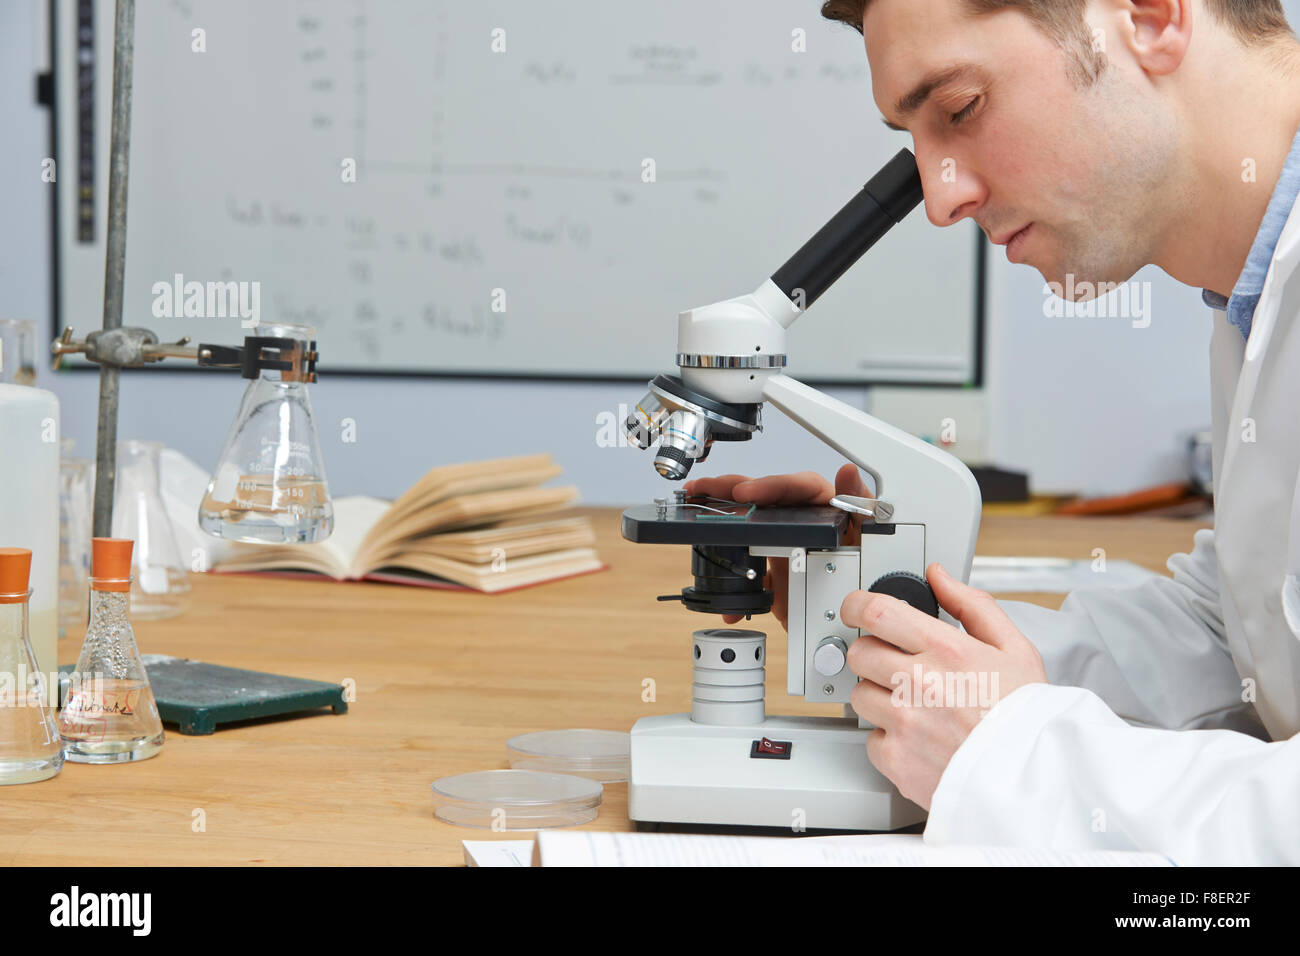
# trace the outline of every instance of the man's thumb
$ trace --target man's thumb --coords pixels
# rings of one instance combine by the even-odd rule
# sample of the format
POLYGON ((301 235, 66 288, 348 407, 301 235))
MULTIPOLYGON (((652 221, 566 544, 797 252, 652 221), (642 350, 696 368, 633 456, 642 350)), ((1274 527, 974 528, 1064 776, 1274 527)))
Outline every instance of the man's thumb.
POLYGON ((847 463, 838 470, 835 481, 836 494, 840 494, 861 497, 870 497, 869 491, 858 467, 852 463, 847 463))

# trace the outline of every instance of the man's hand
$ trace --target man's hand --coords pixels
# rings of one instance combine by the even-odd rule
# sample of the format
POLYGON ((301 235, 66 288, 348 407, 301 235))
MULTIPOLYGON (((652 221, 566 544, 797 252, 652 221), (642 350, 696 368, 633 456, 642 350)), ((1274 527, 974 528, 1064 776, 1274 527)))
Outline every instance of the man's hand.
POLYGON ((937 563, 930 565, 926 575, 940 605, 965 627, 963 631, 890 596, 858 590, 847 595, 840 610, 843 624, 867 632, 848 649, 847 664, 861 680, 852 693, 851 704, 859 716, 875 726, 866 743, 870 762, 896 785, 904 796, 928 810, 939 780, 955 752, 996 701, 1027 683, 1048 682, 1040 655, 990 595, 955 580, 937 563))
MULTIPOLYGON (((764 506, 827 505, 836 494, 865 497, 870 495, 857 466, 848 462, 838 470, 834 487, 821 475, 812 471, 753 479, 738 475, 730 475, 692 480, 683 486, 689 495, 703 495, 764 506)), ((773 591, 774 597, 772 612, 783 628, 787 628, 788 588, 788 559, 769 558, 763 586, 773 591)), ((849 527, 842 539, 844 545, 859 545, 861 517, 851 516, 849 527)), ((723 615, 723 622, 733 625, 743 618, 739 615, 723 615)))

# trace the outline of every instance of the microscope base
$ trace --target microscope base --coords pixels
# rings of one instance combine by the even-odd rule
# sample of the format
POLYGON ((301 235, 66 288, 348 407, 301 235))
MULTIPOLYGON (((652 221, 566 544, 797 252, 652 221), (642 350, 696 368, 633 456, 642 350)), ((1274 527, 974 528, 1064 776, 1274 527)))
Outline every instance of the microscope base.
POLYGON ((924 821, 926 811, 906 799, 868 761, 864 745, 869 730, 859 728, 853 718, 798 716, 769 716, 760 724, 742 726, 696 724, 687 713, 642 718, 631 729, 629 818, 635 822, 734 825, 804 830, 889 831, 924 821), (755 742, 763 738, 790 743, 788 759, 750 756, 755 742))

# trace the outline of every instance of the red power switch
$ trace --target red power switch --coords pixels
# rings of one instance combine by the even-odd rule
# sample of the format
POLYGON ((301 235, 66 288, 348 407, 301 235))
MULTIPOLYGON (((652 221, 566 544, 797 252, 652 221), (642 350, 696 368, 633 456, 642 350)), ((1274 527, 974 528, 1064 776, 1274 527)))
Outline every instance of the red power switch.
POLYGON ((791 741, 775 741, 764 737, 760 740, 753 740, 751 746, 751 757, 775 759, 789 759, 792 746, 791 741))

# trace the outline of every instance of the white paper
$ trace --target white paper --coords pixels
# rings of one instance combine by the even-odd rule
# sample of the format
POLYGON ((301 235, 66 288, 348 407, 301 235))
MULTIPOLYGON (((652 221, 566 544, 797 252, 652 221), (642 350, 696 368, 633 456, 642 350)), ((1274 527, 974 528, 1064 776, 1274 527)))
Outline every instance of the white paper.
POLYGON ((466 866, 477 867, 529 867, 533 856, 534 840, 506 840, 480 841, 464 840, 463 845, 466 866))
POLYGON ((646 866, 1016 866, 1173 866, 1169 859, 1158 854, 1111 851, 1061 851, 984 846, 935 847, 925 844, 921 835, 877 834, 818 837, 741 837, 685 834, 621 833, 558 830, 538 832, 542 866, 592 866, 615 867, 646 866))
POLYGON ((978 589, 991 592, 1067 593, 1078 588, 1097 587, 1122 588, 1141 584, 1158 575, 1127 560, 1077 560, 1029 557, 1014 558, 975 556, 968 584, 978 589))

